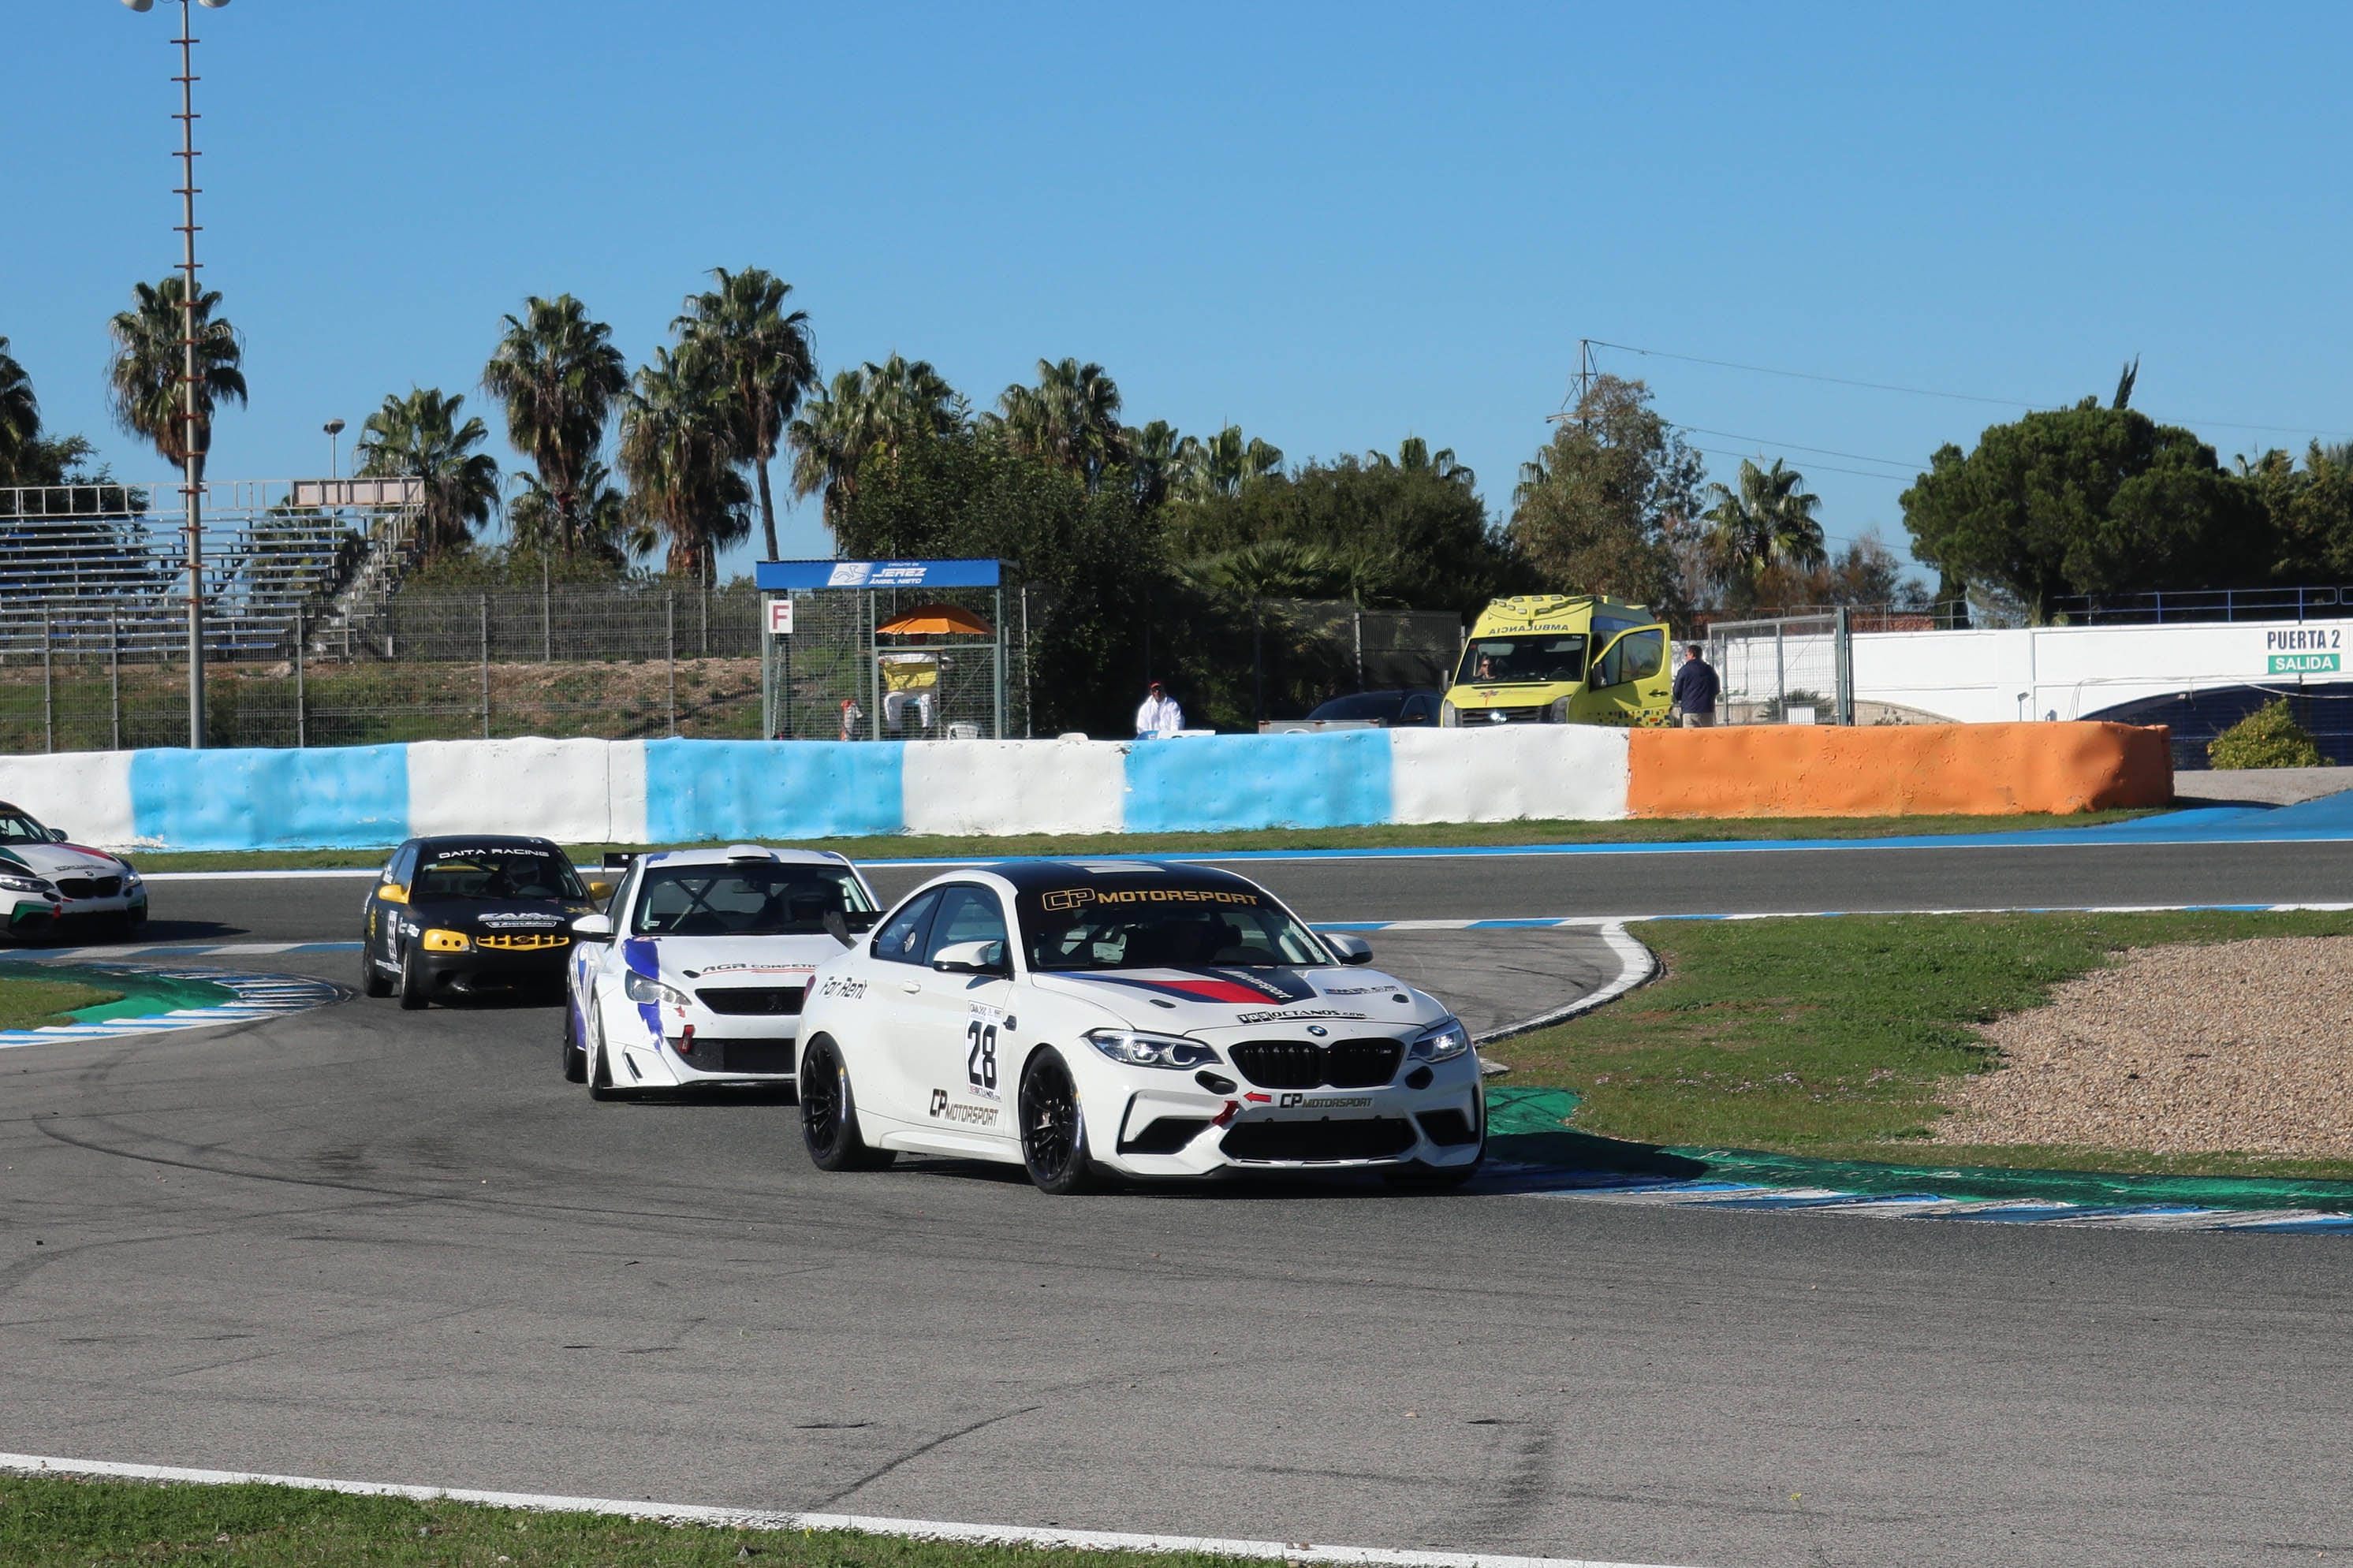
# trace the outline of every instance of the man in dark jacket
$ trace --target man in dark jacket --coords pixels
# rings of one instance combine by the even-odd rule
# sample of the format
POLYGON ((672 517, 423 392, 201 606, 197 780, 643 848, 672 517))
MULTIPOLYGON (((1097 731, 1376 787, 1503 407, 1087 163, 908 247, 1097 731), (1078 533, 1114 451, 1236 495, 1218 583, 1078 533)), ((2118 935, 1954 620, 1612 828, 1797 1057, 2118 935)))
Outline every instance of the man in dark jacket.
POLYGON ((1687 728, 1712 727, 1715 721, 1715 710, 1721 685, 1717 674, 1704 659, 1699 643, 1686 644, 1686 659, 1677 672, 1672 686, 1672 702, 1681 714, 1681 726, 1687 728))

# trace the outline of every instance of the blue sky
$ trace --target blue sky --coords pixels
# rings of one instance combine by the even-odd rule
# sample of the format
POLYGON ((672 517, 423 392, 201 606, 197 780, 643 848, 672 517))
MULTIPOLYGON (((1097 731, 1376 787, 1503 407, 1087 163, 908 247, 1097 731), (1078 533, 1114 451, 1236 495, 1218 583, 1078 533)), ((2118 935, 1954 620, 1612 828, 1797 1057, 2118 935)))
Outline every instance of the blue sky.
MULTIPOLYGON (((894 351, 931 360, 980 406, 1045 356, 1100 360, 1120 383, 1129 416, 1204 432, 1233 420, 1299 459, 1426 437, 1472 464, 1496 512, 1562 401, 1581 337, 1862 381, 2021 400, 2013 406, 1914 396, 1601 351, 1601 368, 1642 376, 1724 478, 1745 454, 1785 455, 1810 476, 1834 541, 1878 525, 1902 549, 1897 494, 1929 452, 2025 407, 2110 392, 2122 360, 2144 357, 2137 407, 2200 430, 2222 455, 2353 431, 2347 373, 2353 207, 2343 199, 2353 7, 1529 7, 669 5, 239 0, 198 16, 205 277, 247 338, 251 407, 224 416, 213 475, 285 478, 325 468, 327 417, 351 422, 412 384, 474 390, 501 316, 532 292, 579 294, 640 362, 710 266, 764 265, 794 282, 827 371, 894 351)), ((160 467, 104 410, 105 319, 176 258, 170 0, 143 17, 103 0, 40 0, 0 16, 0 89, 16 133, 0 256, 0 330, 34 378, 50 428, 85 432, 126 476, 160 467)), ((786 554, 829 553, 813 501, 784 519, 786 554)))

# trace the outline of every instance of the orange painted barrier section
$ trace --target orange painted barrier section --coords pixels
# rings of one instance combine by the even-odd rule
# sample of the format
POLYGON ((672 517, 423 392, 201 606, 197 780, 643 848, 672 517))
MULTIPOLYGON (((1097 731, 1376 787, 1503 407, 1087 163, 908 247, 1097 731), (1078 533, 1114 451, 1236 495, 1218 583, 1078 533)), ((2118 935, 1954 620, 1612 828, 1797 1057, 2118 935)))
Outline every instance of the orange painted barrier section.
POLYGON ((1926 815, 2067 814, 2109 808, 2164 805, 2174 798, 2168 730, 2104 722, 2029 722, 1964 725, 1893 725, 1864 727, 1756 725, 1702 730, 1636 730, 1631 736, 1629 807, 1636 817, 1778 817, 1926 815))

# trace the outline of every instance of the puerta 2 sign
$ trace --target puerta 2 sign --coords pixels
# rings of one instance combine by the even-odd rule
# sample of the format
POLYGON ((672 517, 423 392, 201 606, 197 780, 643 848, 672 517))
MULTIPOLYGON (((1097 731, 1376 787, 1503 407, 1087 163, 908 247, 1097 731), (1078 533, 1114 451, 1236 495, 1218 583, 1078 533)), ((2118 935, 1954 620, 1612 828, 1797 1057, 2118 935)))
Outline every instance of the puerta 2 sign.
POLYGON ((2340 672, 2341 667, 2343 628, 2296 626, 2267 631, 2264 635, 2268 675, 2300 675, 2340 672))

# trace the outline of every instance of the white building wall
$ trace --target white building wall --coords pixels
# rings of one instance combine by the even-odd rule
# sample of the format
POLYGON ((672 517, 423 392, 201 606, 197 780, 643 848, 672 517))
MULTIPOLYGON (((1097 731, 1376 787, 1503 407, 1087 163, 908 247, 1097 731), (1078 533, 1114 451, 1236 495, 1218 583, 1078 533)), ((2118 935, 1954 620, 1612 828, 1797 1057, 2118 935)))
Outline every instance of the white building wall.
POLYGON ((1852 638, 1856 700, 1897 704, 1957 722, 1986 722, 2052 718, 2070 721, 2134 700, 2214 688, 2253 685, 2292 690, 2300 683, 2347 679, 2346 645, 2353 640, 2353 619, 2324 622, 2197 624, 1862 634, 1852 638))

